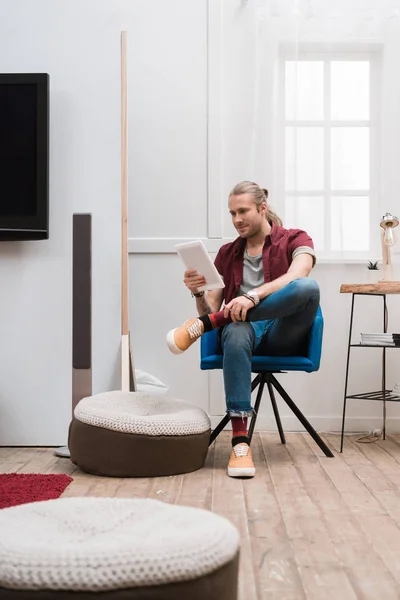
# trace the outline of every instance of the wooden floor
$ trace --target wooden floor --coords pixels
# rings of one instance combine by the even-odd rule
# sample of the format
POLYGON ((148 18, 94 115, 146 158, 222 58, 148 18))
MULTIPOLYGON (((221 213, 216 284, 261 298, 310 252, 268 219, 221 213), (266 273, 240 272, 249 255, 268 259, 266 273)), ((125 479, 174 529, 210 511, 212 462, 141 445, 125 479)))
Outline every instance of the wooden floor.
POLYGON ((30 449, 0 448, 0 472, 70 473, 74 479, 63 496, 90 496, 146 497, 208 509, 227 517, 239 528, 242 540, 240 575, 240 600, 351 599, 396 600, 400 599, 400 436, 390 436, 387 440, 369 444, 356 443, 355 437, 347 437, 344 454, 338 454, 339 436, 325 434, 324 439, 335 452, 335 458, 326 458, 307 434, 287 434, 287 446, 281 445, 277 434, 259 433, 254 435, 252 446, 257 470, 256 478, 249 480, 236 480, 226 476, 226 465, 230 450, 230 433, 224 432, 210 450, 205 468, 187 475, 152 479, 114 479, 89 476, 74 468, 68 459, 56 459, 51 449, 30 449))

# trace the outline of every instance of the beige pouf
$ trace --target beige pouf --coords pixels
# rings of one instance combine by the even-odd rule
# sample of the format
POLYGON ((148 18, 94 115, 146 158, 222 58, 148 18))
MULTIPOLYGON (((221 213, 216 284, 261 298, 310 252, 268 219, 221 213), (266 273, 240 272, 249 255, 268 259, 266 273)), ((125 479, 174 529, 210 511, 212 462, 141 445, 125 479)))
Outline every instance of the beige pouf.
POLYGON ((156 500, 142 499, 89 498, 69 498, 33 503, 0 510, 0 600, 50 600, 64 598, 80 600, 98 597, 116 600, 235 600, 237 596, 239 537, 237 530, 228 520, 205 510, 167 504, 156 500))
POLYGON ((185 401, 146 393, 113 391, 92 396, 81 400, 75 408, 74 417, 70 425, 68 443, 71 460, 83 470, 90 473, 106 476, 127 477, 142 477, 163 476, 191 472, 202 467, 207 456, 211 427, 209 416, 201 409, 185 401))

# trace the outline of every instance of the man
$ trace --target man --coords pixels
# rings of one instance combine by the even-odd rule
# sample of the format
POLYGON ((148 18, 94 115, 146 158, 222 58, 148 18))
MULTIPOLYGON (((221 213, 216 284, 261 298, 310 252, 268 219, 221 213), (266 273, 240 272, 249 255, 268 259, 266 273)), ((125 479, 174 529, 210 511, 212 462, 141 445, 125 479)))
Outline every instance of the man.
POLYGON ((220 338, 223 355, 223 372, 227 409, 231 417, 232 429, 232 452, 228 466, 228 476, 254 476, 255 472, 247 432, 247 420, 253 411, 251 404, 251 362, 253 354, 270 355, 297 355, 306 353, 308 332, 314 321, 319 303, 319 289, 317 283, 307 277, 315 263, 315 254, 312 240, 306 232, 296 229, 284 229, 280 219, 267 204, 268 192, 253 182, 245 181, 236 185, 229 196, 229 208, 233 224, 239 235, 237 239, 221 247, 215 260, 215 265, 224 280, 225 288, 206 292, 198 292, 198 288, 206 283, 203 276, 192 270, 186 270, 184 277, 184 283, 195 297, 199 317, 190 320, 167 334, 167 342, 171 351, 176 354, 182 353, 206 332, 214 328, 222 328, 220 338), (225 304, 220 311, 224 299, 225 304))

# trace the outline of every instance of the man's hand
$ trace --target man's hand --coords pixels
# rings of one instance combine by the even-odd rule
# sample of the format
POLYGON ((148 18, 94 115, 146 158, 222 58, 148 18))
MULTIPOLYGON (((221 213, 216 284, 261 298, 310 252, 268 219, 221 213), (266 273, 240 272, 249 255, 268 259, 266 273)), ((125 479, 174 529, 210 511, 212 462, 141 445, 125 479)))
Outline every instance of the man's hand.
POLYGON ((248 310, 254 307, 254 303, 249 299, 243 296, 238 296, 240 297, 235 298, 224 307, 224 315, 226 318, 230 314, 233 322, 241 321, 245 321, 248 310))
POLYGON ((198 274, 196 270, 190 269, 185 271, 184 276, 184 283, 189 290, 193 293, 198 293, 198 287, 205 285, 206 283, 204 276, 198 274))

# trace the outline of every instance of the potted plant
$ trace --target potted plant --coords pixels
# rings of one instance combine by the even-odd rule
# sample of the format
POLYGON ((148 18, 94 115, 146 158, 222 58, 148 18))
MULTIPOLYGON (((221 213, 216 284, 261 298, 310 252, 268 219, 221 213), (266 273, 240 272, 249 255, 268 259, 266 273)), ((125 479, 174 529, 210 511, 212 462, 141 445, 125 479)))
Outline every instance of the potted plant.
POLYGON ((378 282, 380 278, 380 274, 379 261, 370 261, 367 263, 368 277, 368 283, 376 283, 378 282))

